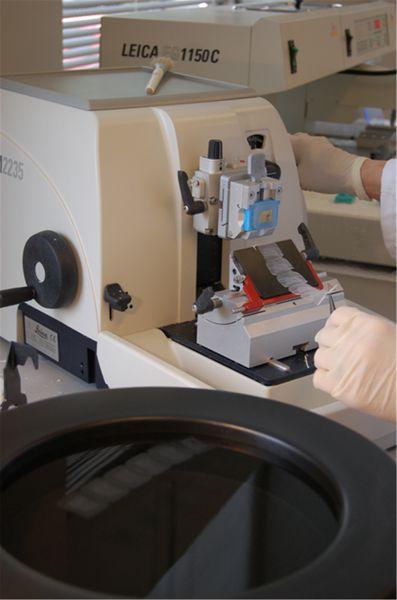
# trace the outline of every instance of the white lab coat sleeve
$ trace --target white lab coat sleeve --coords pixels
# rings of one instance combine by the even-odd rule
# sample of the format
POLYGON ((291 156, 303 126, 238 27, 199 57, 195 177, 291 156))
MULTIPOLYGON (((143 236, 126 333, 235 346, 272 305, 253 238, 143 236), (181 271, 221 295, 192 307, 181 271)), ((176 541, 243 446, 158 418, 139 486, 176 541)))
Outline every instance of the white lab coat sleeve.
POLYGON ((397 201, 396 196, 396 172, 397 162, 395 158, 387 162, 382 172, 381 185, 380 205, 381 215, 381 224, 384 241, 388 251, 393 258, 396 258, 396 205, 397 201))

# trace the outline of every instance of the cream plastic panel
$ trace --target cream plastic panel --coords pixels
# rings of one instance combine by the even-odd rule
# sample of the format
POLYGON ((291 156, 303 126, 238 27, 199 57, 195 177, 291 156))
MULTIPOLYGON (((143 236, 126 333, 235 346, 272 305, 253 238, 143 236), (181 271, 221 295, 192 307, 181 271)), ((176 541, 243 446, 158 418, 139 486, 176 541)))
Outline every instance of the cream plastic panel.
MULTIPOLYGON (((73 244, 80 267, 80 284, 78 296, 71 306, 59 310, 42 309, 33 300, 31 304, 95 340, 99 326, 101 253, 100 248, 101 214, 97 203, 99 194, 96 162, 97 124, 93 114, 10 92, 2 92, 2 155, 23 163, 23 179, 16 178, 2 174, 1 207, 1 287, 8 288, 25 285, 22 268, 22 250, 29 236, 40 231, 52 229, 64 235, 73 244)), ((15 339, 15 307, 0 310, 0 317, 2 322, 1 335, 8 339, 15 339)))

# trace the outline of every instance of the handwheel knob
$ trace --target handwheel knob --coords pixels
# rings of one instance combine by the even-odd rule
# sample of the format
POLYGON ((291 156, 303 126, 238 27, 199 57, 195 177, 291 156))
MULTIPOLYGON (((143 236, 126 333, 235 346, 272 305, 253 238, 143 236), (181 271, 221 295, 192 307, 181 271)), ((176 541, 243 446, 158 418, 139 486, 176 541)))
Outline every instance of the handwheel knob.
POLYGON ((60 308, 69 305, 75 297, 78 284, 78 267, 75 255, 71 245, 63 235, 47 229, 34 235, 27 240, 23 252, 23 270, 27 286, 35 289, 35 300, 42 306, 48 308, 60 308), (42 265, 43 277, 37 275, 37 265, 42 265))

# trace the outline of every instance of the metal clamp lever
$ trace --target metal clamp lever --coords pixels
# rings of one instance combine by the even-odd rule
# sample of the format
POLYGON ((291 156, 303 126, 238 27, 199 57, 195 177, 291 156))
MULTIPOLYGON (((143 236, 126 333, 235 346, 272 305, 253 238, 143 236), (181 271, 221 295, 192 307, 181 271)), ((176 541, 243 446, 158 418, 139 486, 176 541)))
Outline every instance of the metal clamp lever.
POLYGON ((212 286, 211 286, 204 289, 197 299, 193 305, 193 310, 197 315, 206 313, 221 307, 223 303, 221 299, 215 296, 215 292, 212 286))
POLYGON ((192 195, 188 183, 188 176, 186 172, 179 170, 178 173, 178 180, 183 203, 185 211, 188 215, 192 215, 199 214, 204 212, 206 208, 205 203, 199 200, 195 201, 192 195))
POLYGON ((276 359, 270 357, 266 357, 264 363, 274 367, 281 371, 285 372, 289 372, 291 370, 289 366, 285 363, 276 359))
POLYGON ((301 236, 304 244, 306 256, 308 260, 314 261, 319 259, 320 253, 316 245, 306 224, 302 222, 297 228, 298 232, 301 236))

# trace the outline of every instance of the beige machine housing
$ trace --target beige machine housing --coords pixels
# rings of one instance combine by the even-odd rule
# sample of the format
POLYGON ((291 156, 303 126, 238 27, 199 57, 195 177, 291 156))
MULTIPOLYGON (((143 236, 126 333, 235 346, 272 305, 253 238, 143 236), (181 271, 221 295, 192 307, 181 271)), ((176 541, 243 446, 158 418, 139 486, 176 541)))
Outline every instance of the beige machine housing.
POLYGON ((178 72, 191 74, 251 86, 261 94, 273 93, 293 88, 385 54, 395 48, 395 10, 392 3, 378 1, 359 5, 309 8, 301 11, 277 12, 267 6, 224 6, 201 9, 178 9, 170 11, 149 11, 102 18, 101 67, 120 67, 148 65, 155 56, 170 55, 178 72))
MULTIPOLYGON (((167 77, 154 97, 144 94, 149 73, 143 69, 88 71, 12 77, 2 82, 1 98, 3 113, 2 151, 8 165, 1 174, 1 289, 23 286, 22 251, 29 237, 46 229, 62 234, 72 246, 78 265, 78 290, 71 304, 57 308, 45 308, 32 299, 18 312, 16 305, 1 309, 0 335, 7 339, 27 340, 26 331, 32 333, 28 319, 35 321, 41 333, 51 333, 47 344, 30 336, 39 351, 51 359, 62 361, 64 332, 90 343, 108 387, 153 386, 210 388, 241 392, 289 403, 332 417, 387 447, 394 433, 395 427, 347 408, 313 387, 309 368, 302 377, 268 386, 171 339, 163 331, 164 326, 193 320, 192 306, 196 296, 197 238, 191 217, 184 213, 176 173, 182 169, 192 177, 211 137, 225 141, 225 160, 232 164, 248 154, 247 135, 261 132, 267 140, 264 150, 268 159, 277 163, 283 176, 278 228, 264 240, 268 243, 291 239, 301 252, 305 247, 296 227, 307 219, 290 140, 282 121, 272 105, 245 87, 176 75, 167 77), (104 296, 104 287, 115 282, 130 293, 133 303, 122 312, 110 312, 104 296)), ((88 360, 77 360, 77 374, 88 379, 88 360)), ((234 241, 224 242, 224 257, 227 262, 234 241)), ((227 286, 228 267, 223 268, 222 278, 227 286)), ((328 303, 319 307, 328 317, 328 303)), ((76 353, 69 350, 70 361, 76 361, 76 353)), ((250 239, 239 244, 253 244, 250 239)))

